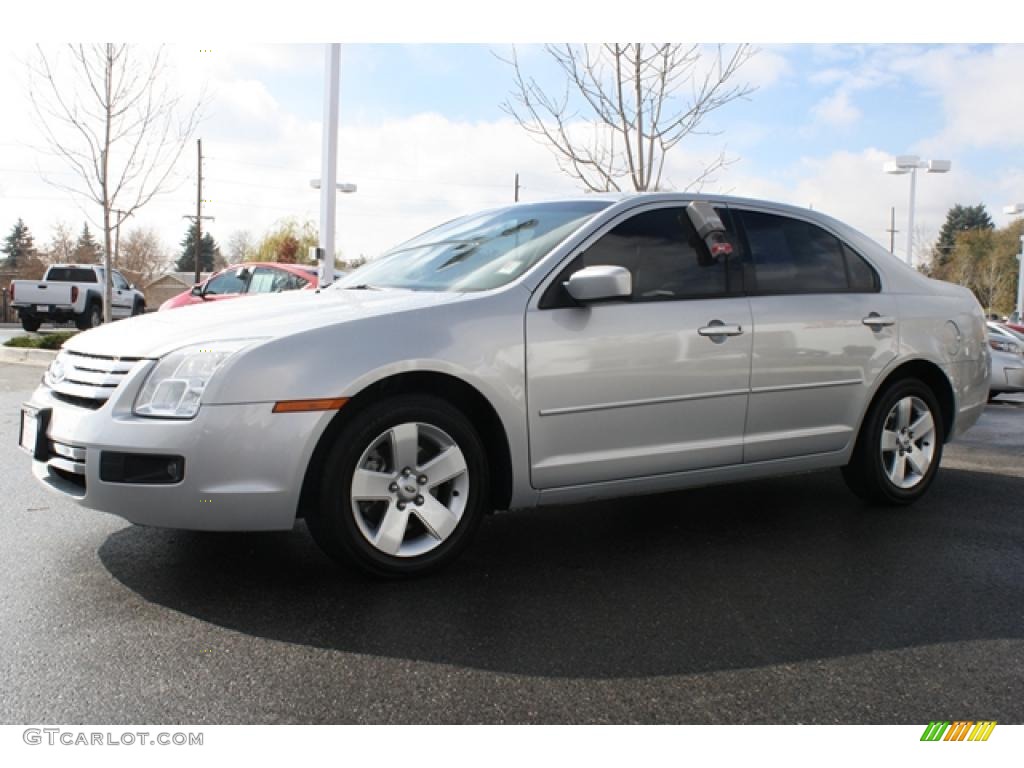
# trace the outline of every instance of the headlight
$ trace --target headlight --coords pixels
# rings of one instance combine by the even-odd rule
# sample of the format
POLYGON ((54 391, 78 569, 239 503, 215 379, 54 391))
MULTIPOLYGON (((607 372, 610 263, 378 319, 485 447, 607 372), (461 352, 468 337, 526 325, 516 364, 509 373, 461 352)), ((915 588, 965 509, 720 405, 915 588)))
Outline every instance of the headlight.
POLYGON ((1012 341, 989 337, 989 344, 992 349, 1020 356, 1024 355, 1024 350, 1022 350, 1021 346, 1012 341))
POLYGON ((65 370, 65 366, 67 358, 67 353, 61 350, 45 371, 43 377, 43 383, 48 387, 52 388, 64 379, 66 374, 65 370))
POLYGON ((253 339, 222 341, 185 347, 170 353, 160 359, 148 376, 135 401, 133 411, 136 415, 149 417, 186 419, 193 418, 198 411, 202 393, 218 368, 233 354, 242 348, 253 343, 253 339))

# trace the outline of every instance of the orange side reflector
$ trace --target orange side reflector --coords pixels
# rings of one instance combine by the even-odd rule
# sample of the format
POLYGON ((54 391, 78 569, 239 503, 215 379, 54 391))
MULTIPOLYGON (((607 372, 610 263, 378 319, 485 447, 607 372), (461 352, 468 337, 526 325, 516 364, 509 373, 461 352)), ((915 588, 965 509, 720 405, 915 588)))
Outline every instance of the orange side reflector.
POLYGON ((348 402, 348 398, 330 398, 326 399, 313 399, 303 400, 281 401, 274 404, 273 413, 288 413, 337 410, 341 408, 348 402))

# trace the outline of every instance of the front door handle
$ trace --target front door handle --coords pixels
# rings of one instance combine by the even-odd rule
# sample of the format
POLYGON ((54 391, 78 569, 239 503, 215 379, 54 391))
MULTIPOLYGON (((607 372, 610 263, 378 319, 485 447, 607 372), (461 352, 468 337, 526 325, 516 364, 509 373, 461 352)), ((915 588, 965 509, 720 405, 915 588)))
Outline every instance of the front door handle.
POLYGON ((880 315, 872 311, 868 316, 862 319, 862 323, 865 325, 873 328, 878 327, 888 327, 896 324, 896 319, 893 317, 880 315))
POLYGON ((742 326, 737 324, 725 324, 718 320, 711 320, 707 326, 698 328, 698 334, 705 337, 740 336, 743 332, 742 326))

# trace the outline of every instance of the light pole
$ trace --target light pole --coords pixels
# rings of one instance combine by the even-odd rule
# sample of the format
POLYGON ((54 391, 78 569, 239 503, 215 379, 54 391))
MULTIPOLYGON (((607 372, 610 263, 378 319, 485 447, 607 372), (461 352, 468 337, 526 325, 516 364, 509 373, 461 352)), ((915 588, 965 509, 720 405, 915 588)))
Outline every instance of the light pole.
POLYGON ((312 180, 310 185, 320 190, 320 211, 319 244, 314 255, 320 260, 319 271, 319 285, 325 287, 334 281, 334 254, 336 215, 336 192, 355 193, 356 184, 337 183, 338 106, 340 79, 340 43, 327 45, 325 60, 325 87, 322 144, 322 160, 321 178, 312 180))
MULTIPOLYGON (((1022 248, 1021 253, 1017 254, 1018 266, 1018 278, 1016 311, 1016 322, 1021 323, 1024 318, 1024 234, 1023 232, 1020 239, 1022 248)), ((1014 205, 1006 206, 1003 212, 1009 215, 1017 215, 1024 214, 1024 203, 1019 203, 1014 205)))
POLYGON ((913 268, 913 259, 912 255, 913 247, 916 185, 916 174, 918 169, 925 169, 930 173, 947 173, 951 168, 951 161, 945 160, 936 160, 924 161, 916 155, 897 156, 893 161, 886 162, 883 167, 885 173, 897 175, 910 174, 911 178, 907 236, 906 263, 913 268))
POLYGON ((310 256, 319 262, 318 271, 318 285, 325 288, 334 281, 334 236, 336 191, 345 194, 354 194, 357 190, 357 185, 352 183, 334 183, 334 193, 329 194, 321 188, 321 179, 311 179, 310 186, 321 191, 321 207, 320 246, 310 248, 310 256), (329 208, 325 214, 324 198, 329 199, 329 208))

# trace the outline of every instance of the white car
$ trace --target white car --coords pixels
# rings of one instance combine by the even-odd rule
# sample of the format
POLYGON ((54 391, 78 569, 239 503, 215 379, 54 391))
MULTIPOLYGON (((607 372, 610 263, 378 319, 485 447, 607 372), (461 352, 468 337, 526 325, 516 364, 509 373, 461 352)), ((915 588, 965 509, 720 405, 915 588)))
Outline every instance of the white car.
POLYGON ((911 271, 866 236, 818 212, 753 200, 669 194, 526 203, 464 217, 428 231, 318 292, 303 291, 159 313, 82 333, 68 342, 21 413, 21 439, 37 479, 65 497, 144 525, 207 530, 289 530, 300 515, 327 553, 377 573, 415 574, 439 567, 460 553, 487 511, 635 495, 841 466, 853 491, 874 503, 907 504, 923 495, 937 471, 944 443, 972 426, 987 402, 990 362, 983 313, 970 291, 911 271))

